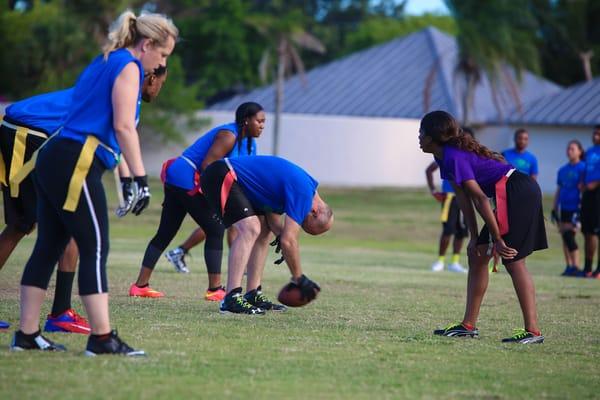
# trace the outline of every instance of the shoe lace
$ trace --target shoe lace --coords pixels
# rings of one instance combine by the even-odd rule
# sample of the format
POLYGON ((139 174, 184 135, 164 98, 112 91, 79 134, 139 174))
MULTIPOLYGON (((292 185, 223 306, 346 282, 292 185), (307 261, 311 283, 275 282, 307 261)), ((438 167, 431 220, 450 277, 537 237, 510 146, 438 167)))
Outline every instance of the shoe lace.
POLYGON ((530 334, 528 331, 522 328, 517 328, 519 329, 513 329, 513 334, 511 337, 511 338, 519 340, 524 338, 530 334))
POLYGON ((444 330, 447 331, 458 327, 462 327, 462 324, 460 323, 450 323, 444 327, 444 330))
POLYGON ((75 322, 80 323, 87 323, 87 319, 82 316, 75 311, 73 311, 73 316, 75 320, 75 322))
POLYGON ((236 303, 242 307, 248 309, 253 307, 252 305, 243 298, 243 296, 238 296, 236 299, 236 303))
POLYGON ((256 295, 256 299, 260 302, 265 303, 272 303, 272 301, 265 295, 261 292, 260 292, 256 295))

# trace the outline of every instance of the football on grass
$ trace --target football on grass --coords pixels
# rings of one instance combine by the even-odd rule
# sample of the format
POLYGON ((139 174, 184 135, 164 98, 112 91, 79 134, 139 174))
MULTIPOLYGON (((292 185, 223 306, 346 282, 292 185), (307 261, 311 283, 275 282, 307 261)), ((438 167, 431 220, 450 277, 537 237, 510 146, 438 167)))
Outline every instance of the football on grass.
POLYGON ((307 304, 311 301, 302 297, 300 289, 296 286, 290 283, 281 289, 278 296, 278 301, 283 304, 290 307, 300 307, 307 304))

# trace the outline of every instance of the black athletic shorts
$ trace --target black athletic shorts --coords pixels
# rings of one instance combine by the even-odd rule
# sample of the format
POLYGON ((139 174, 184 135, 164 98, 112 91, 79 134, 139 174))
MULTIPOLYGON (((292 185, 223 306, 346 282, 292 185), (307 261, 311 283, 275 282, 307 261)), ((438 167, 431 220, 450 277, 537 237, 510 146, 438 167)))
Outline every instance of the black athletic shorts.
MULTIPOLYGON (((536 181, 528 175, 515 171, 508 180, 506 185, 509 232, 502 237, 508 247, 515 248, 518 252, 516 257, 510 260, 502 259, 503 264, 507 265, 526 257, 534 251, 548 248, 544 221, 541 191, 536 181)), ((477 244, 489 244, 491 239, 487 225, 484 225, 478 237, 477 244)))
POLYGON ((574 225, 576 225, 580 222, 579 216, 579 212, 577 211, 573 211, 561 210, 560 213, 560 222, 563 223, 570 223, 574 225))
MULTIPOLYGON (((27 234, 32 231, 37 220, 36 212, 37 206, 37 199, 32 174, 31 174, 20 184, 18 197, 11 197, 9 186, 1 185, 3 198, 5 224, 13 227, 20 232, 27 234)), ((8 184, 13 156, 13 152, 16 130, 1 124, 0 129, 0 149, 5 165, 6 172, 5 181, 8 184)), ((41 145, 46 140, 42 137, 33 135, 27 135, 25 147, 24 162, 28 161, 32 155, 41 145)), ((16 125, 6 117, 3 118, 9 122, 16 125)))
POLYGON ((600 187, 593 190, 587 190, 583 192, 581 207, 581 218, 582 232, 585 234, 595 234, 600 235, 600 187))
MULTIPOLYGON (((456 196, 452 196, 450 202, 448 214, 446 222, 442 222, 443 230, 443 235, 448 236, 454 235, 457 238, 464 238, 468 236, 468 229, 465 222, 464 218, 457 201, 456 196)), ((442 210, 445 206, 443 202, 442 210)))
POLYGON ((219 160, 209 165, 203 173, 200 180, 202 191, 207 199, 209 204, 220 218, 225 227, 228 228, 237 222, 245 218, 256 215, 264 215, 261 211, 255 209, 247 198, 237 181, 233 182, 229 193, 223 193, 223 185, 226 175, 230 173, 230 169, 224 160, 219 160))

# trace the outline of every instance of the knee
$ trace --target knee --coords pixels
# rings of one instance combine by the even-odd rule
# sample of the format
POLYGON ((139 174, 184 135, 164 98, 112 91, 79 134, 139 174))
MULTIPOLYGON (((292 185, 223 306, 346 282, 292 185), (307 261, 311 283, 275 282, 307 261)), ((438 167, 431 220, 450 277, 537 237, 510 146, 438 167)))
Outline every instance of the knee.
POLYGON ((567 248, 570 252, 577 250, 578 248, 575 238, 575 232, 572 230, 566 230, 562 233, 562 237, 565 244, 567 248))
POLYGON ((255 241, 261 233, 261 225, 260 220, 256 217, 249 217, 239 222, 235 225, 237 232, 237 237, 247 240, 255 241))

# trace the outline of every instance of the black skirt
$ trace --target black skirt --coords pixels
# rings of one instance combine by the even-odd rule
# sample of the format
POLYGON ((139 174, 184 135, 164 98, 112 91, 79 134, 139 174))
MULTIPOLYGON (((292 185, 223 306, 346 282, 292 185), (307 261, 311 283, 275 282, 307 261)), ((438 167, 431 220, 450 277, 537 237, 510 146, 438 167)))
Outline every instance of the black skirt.
MULTIPOLYGON (((508 179, 506 186, 509 229, 508 233, 502 236, 507 246, 515 249, 519 252, 514 259, 502 259, 502 264, 507 265, 526 257, 534 251, 548 248, 543 211, 541 191, 536 181, 528 175, 515 171, 508 179)), ((484 225, 478 237, 477 244, 489 244, 491 239, 487 225, 484 225)))

